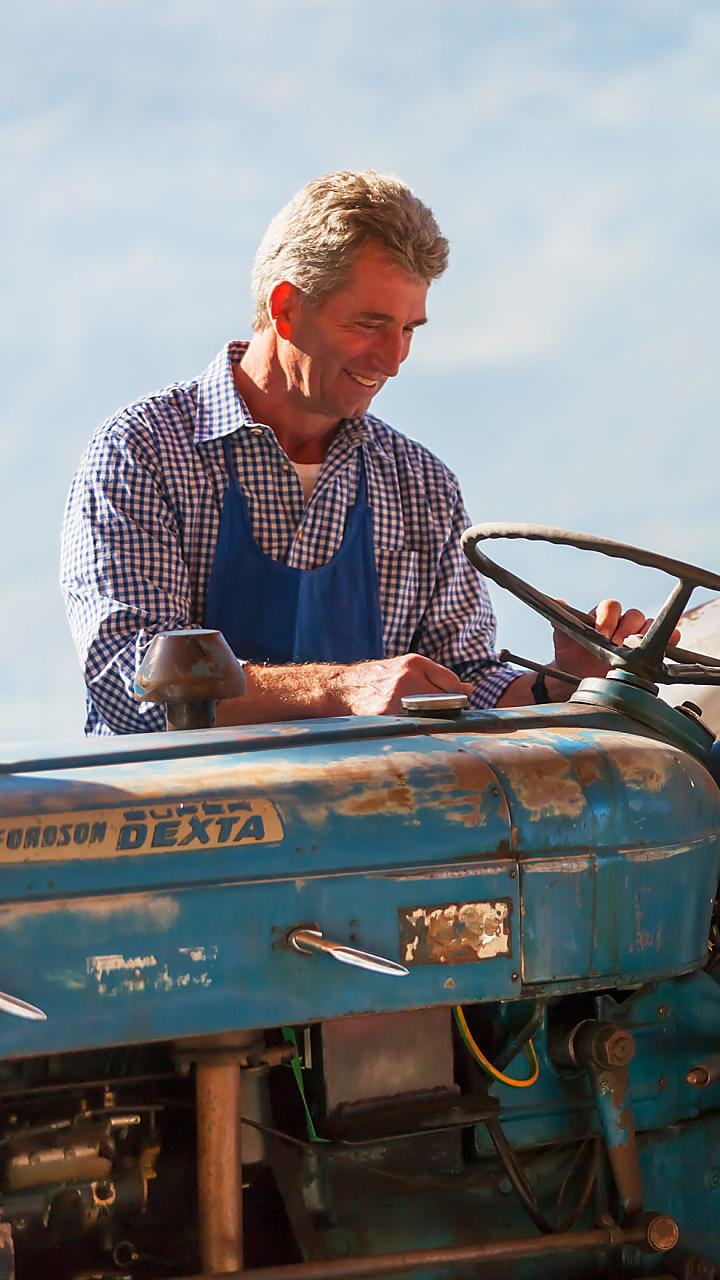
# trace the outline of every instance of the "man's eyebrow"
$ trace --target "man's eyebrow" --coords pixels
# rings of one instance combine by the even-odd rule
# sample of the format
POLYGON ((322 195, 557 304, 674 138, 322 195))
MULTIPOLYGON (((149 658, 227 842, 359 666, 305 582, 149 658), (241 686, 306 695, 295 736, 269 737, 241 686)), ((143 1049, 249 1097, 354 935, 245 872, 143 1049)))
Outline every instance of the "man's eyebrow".
MULTIPOLYGON (((395 315, 388 313, 380 313, 369 311, 360 311, 357 315, 364 319, 369 319, 388 322, 396 319, 395 315)), ((418 327, 427 323, 427 317, 420 317, 408 323, 410 327, 418 327)))

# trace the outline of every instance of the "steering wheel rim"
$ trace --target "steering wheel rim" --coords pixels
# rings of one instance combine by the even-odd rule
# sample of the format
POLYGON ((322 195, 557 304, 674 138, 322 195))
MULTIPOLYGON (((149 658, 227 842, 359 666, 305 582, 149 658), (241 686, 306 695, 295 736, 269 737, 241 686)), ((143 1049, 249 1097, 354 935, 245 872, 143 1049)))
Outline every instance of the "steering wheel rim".
MULTIPOLYGON (((475 568, 509 591, 595 655, 615 667, 632 672, 643 679, 663 683, 687 679, 691 668, 675 670, 667 667, 663 660, 669 639, 694 589, 698 587, 720 590, 720 575, 691 564, 634 546, 599 537, 551 527, 511 522, 488 522, 471 526, 461 537, 462 550, 475 568), (664 572, 679 579, 647 633, 636 647, 615 644, 586 623, 577 612, 542 592, 508 570, 498 565, 478 549, 478 542, 493 539, 513 539, 534 540, 591 551, 664 572)), ((720 683, 720 668, 700 666, 693 670, 693 683, 720 683)), ((688 659, 713 662, 710 656, 675 650, 685 663, 688 659)))

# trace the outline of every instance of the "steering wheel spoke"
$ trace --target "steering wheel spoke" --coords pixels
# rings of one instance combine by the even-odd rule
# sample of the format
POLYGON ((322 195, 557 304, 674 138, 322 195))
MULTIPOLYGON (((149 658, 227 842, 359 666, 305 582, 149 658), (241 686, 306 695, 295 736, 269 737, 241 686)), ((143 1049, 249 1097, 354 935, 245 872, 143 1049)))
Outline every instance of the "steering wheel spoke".
POLYGON ((632 673, 641 679, 655 683, 668 683, 680 680, 676 667, 670 668, 664 662, 665 653, 683 663, 687 656, 691 661, 693 683, 720 683, 720 664, 718 660, 671 647, 668 642, 696 586, 720 590, 720 575, 659 554, 610 540, 549 527, 510 523, 486 523, 472 526, 462 537, 463 550, 474 567, 526 603, 552 624, 609 665, 632 673), (616 644, 591 626, 585 615, 540 591, 508 570, 498 565, 477 548, 479 542, 497 538, 536 540, 591 551, 656 569, 676 577, 678 581, 645 635, 633 646, 616 644))
POLYGON ((683 579, 677 583, 656 616, 638 648, 642 650, 646 663, 651 669, 662 663, 671 636, 692 594, 694 586, 683 579))

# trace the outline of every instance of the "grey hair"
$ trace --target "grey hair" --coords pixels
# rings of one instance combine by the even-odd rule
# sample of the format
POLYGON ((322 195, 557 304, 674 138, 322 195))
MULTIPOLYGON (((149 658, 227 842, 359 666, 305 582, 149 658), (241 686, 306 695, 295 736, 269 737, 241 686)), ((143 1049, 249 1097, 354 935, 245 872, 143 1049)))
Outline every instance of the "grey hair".
POLYGON ((273 287, 283 279, 295 284, 316 305, 342 286, 365 242, 377 243, 410 276, 430 282, 442 275, 447 265, 449 244, 440 232, 431 210, 400 179, 370 171, 338 171, 307 183, 272 219, 258 248, 253 266, 252 281, 256 304, 253 327, 258 333, 269 326, 268 300, 273 287))

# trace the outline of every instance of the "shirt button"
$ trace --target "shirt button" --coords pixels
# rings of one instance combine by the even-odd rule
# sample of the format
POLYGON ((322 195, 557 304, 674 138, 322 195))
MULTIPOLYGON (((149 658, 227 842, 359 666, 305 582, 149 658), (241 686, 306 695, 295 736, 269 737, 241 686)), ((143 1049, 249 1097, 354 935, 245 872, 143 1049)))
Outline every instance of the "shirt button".
POLYGON ((286 462, 281 464, 281 468, 283 472, 287 473, 291 471, 291 464, 286 462))
POLYGON ((251 427, 251 433, 255 436, 259 436, 263 435, 263 430, 259 427, 251 427))
POLYGON ((303 536, 302 530, 300 528, 296 533, 296 541, 301 541, 303 536))

